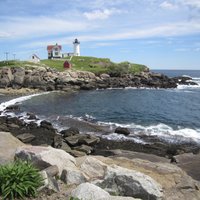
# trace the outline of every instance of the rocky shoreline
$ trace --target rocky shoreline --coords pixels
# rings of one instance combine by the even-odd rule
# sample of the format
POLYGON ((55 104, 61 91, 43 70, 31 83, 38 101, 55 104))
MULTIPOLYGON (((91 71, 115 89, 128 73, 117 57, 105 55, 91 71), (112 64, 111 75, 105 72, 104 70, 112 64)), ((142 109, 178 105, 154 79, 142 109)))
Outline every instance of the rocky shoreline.
MULTIPOLYGON (((34 163, 37 159, 36 165, 44 174, 48 172, 48 167, 52 167, 57 170, 56 177, 58 177, 63 181, 56 181, 55 174, 47 181, 54 181, 45 186, 46 190, 36 199, 69 199, 73 197, 85 198, 84 194, 95 195, 98 190, 98 195, 93 198, 87 197, 91 200, 98 200, 99 196, 105 197, 104 200, 133 200, 137 198, 145 200, 147 199, 158 200, 188 200, 189 198, 196 199, 200 199, 200 173, 198 169, 200 162, 200 145, 194 142, 171 143, 158 138, 141 134, 139 137, 148 143, 143 144, 132 141, 114 141, 95 136, 87 133, 92 132, 104 134, 109 134, 110 129, 108 127, 96 125, 86 121, 80 121, 73 119, 69 119, 65 122, 71 125, 69 129, 59 131, 48 121, 39 119, 32 113, 26 113, 26 116, 20 116, 19 112, 20 108, 18 105, 10 105, 0 117, 0 165, 13 161, 14 156, 23 159, 30 158, 34 163), (13 117, 13 113, 19 113, 17 117, 13 117), (8 149, 5 155, 5 149, 8 149), (82 195, 79 191, 83 191, 82 195)), ((4 67, 0 69, 1 78, 0 83, 1 93, 22 95, 28 93, 34 93, 40 91, 46 91, 59 90, 63 91, 80 90, 133 87, 164 88, 176 88, 177 84, 194 85, 190 78, 184 77, 170 78, 161 74, 146 72, 134 75, 127 75, 123 77, 110 77, 107 73, 96 77, 93 73, 87 72, 69 71, 59 72, 46 67, 27 69, 19 67, 4 67)), ((128 135, 130 131, 116 127, 115 133, 128 135)))
POLYGON ((129 74, 119 77, 112 77, 107 74, 102 74, 97 77, 94 73, 82 71, 68 70, 63 72, 59 72, 54 69, 47 67, 32 67, 27 68, 21 67, 0 67, 0 88, 4 89, 8 88, 17 89, 21 89, 25 88, 28 90, 34 90, 49 91, 58 90, 67 91, 71 89, 80 90, 78 89, 85 90, 97 89, 116 88, 135 87, 139 88, 143 87, 152 88, 176 88, 178 84, 189 85, 195 85, 196 83, 192 82, 191 78, 187 77, 182 77, 170 78, 162 74, 150 72, 144 72, 138 73, 133 75, 129 74))
POLYGON ((118 134, 128 135, 130 133, 128 129, 118 127, 114 130, 110 130, 110 127, 106 126, 99 125, 86 121, 81 121, 74 119, 70 118, 66 119, 65 123, 71 128, 64 130, 60 131, 55 128, 51 123, 45 120, 41 120, 36 117, 33 113, 28 113, 24 116, 13 117, 9 112, 18 112, 19 108, 19 105, 13 105, 6 108, 8 114, 4 113, 4 116, 0 116, 0 131, 4 131, 11 132, 13 136, 14 136, 21 140, 22 142, 33 145, 48 145, 65 150, 66 151, 74 156, 82 156, 87 154, 91 154, 99 155, 108 156, 112 155, 112 150, 118 149, 141 152, 149 154, 153 154, 171 159, 176 155, 184 153, 192 153, 197 154, 200 150, 200 144, 193 142, 189 141, 181 142, 172 142, 164 140, 155 136, 149 136, 142 134, 137 137, 146 143, 139 143, 132 140, 110 140, 100 136, 102 136, 114 132, 118 134), (93 133, 91 136, 91 132, 93 133))

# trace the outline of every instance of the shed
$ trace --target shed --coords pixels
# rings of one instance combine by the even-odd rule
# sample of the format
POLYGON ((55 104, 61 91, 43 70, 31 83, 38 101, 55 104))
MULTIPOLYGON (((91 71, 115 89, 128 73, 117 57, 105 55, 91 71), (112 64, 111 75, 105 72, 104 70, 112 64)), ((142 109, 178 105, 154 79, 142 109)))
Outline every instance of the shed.
POLYGON ((69 61, 66 60, 63 65, 63 66, 65 69, 69 69, 73 66, 72 65, 69 61))
POLYGON ((31 62, 38 63, 40 62, 40 58, 35 54, 32 54, 31 58, 30 59, 31 62))

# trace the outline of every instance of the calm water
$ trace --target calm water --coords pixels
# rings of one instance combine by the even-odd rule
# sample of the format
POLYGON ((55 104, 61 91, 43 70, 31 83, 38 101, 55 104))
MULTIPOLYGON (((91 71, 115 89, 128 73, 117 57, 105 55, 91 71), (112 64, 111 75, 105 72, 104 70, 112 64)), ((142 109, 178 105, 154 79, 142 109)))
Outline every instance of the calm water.
MULTIPOLYGON (((200 77, 200 71, 171 71, 167 70, 161 72, 169 76, 187 75, 195 78, 194 81, 196 81, 199 85, 194 87, 180 86, 176 89, 135 89, 131 88, 127 89, 113 89, 89 91, 83 91, 71 94, 61 93, 63 92, 55 92, 44 94, 40 96, 36 96, 22 102, 21 110, 27 112, 33 112, 42 118, 46 118, 62 128, 67 128, 62 124, 60 122, 60 117, 71 117, 79 119, 86 119, 96 123, 113 125, 114 124, 130 128, 135 135, 142 133, 149 135, 156 135, 159 137, 164 137, 175 141, 179 136, 179 139, 200 141, 200 77)), ((118 139, 119 136, 114 134, 110 134, 109 138, 118 139)))

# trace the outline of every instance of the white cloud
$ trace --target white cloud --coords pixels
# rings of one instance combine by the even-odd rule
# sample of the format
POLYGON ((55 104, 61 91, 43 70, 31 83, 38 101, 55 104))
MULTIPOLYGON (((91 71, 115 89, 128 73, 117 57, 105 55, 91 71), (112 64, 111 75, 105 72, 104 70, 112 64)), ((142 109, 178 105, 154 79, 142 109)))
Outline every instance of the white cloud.
MULTIPOLYGON (((176 23, 157 26, 151 28, 135 29, 124 30, 116 32, 117 31, 110 31, 108 35, 107 32, 99 34, 91 33, 86 35, 78 34, 75 36, 82 42, 94 42, 92 41, 99 42, 100 43, 96 43, 102 46, 107 46, 105 45, 115 44, 115 42, 111 42, 116 40, 137 39, 148 38, 159 37, 166 38, 176 36, 182 36, 190 34, 200 33, 200 23, 196 22, 186 22, 182 23, 176 23)), ((57 42, 64 45, 67 44, 67 45, 71 44, 71 41, 73 41, 74 37, 70 36, 71 37, 58 37, 51 40, 32 42, 23 46, 25 47, 25 46, 33 48, 38 47, 46 47, 47 44, 49 44, 57 42)))
POLYGON ((186 48, 178 48, 174 50, 177 52, 186 52, 191 50, 187 48, 186 48))
POLYGON ((200 9, 200 0, 182 0, 182 3, 189 6, 200 9))
POLYGON ((9 33, 0 31, 0 38, 7 38, 11 36, 9 33))
POLYGON ((1 30, 4 30, 4 32, 0 32, 0 35, 16 38, 14 37, 28 37, 33 38, 39 36, 49 36, 57 34, 66 33, 77 31, 89 30, 92 26, 84 22, 61 19, 57 19, 52 17, 40 17, 32 18, 28 17, 30 18, 12 18, 4 22, 0 22, 1 30))
POLYGON ((171 10, 177 9, 178 8, 177 5, 171 3, 167 1, 164 1, 164 2, 160 4, 160 7, 164 9, 171 10))
POLYGON ((110 42, 101 42, 94 44, 97 46, 102 46, 100 47, 107 46, 112 46, 116 45, 116 43, 110 42))
POLYGON ((101 20, 109 18, 111 15, 118 13, 120 13, 120 10, 112 8, 112 9, 96 10, 94 10, 90 12, 85 12, 84 15, 88 20, 95 20, 99 19, 101 20))

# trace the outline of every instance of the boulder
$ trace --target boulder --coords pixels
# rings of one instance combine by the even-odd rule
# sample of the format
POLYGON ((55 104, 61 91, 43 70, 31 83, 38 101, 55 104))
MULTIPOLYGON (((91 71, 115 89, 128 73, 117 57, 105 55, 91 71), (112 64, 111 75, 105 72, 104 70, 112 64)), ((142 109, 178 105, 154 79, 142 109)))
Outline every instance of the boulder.
POLYGON ((35 136, 29 133, 25 133, 23 134, 16 135, 18 136, 16 137, 24 143, 28 143, 35 139, 35 136))
POLYGON ((63 143, 63 140, 61 135, 56 134, 54 137, 52 145, 54 148, 61 148, 63 143))
POLYGON ((72 150, 68 152, 70 153, 70 154, 75 157, 81 157, 86 156, 86 153, 81 151, 73 150, 72 150))
POLYGON ((53 177, 58 175, 59 174, 59 170, 57 166, 55 165, 51 165, 53 166, 50 166, 43 170, 44 171, 50 176, 53 177))
POLYGON ((107 199, 101 199, 104 200, 142 200, 140 199, 136 198, 138 199, 132 197, 128 197, 118 196, 111 196, 107 199))
POLYGON ((80 170, 84 172, 84 173, 87 177, 88 180, 96 179, 100 179, 104 177, 106 169, 107 169, 107 165, 93 157, 89 156, 86 157, 78 158, 77 159, 77 165, 78 165, 80 170))
POLYGON ((62 130, 60 133, 64 136, 62 137, 67 137, 79 134, 79 129, 75 127, 72 127, 66 130, 62 130))
POLYGON ((121 196, 129 196, 143 199, 156 200, 162 199, 163 195, 162 189, 161 185, 156 182, 155 180, 148 176, 144 174, 137 171, 133 170, 126 169, 115 165, 116 166, 108 167, 106 173, 106 174, 103 181, 101 181, 97 182, 97 185, 109 192, 114 194, 118 194, 121 196))
POLYGON ((179 167, 183 169, 183 170, 187 172, 186 173, 194 179, 200 181, 200 172, 199 168, 200 164, 200 154, 186 153, 183 154, 177 155, 173 157, 179 167))
POLYGON ((67 152, 68 153, 72 152, 71 151, 71 147, 66 143, 62 141, 62 144, 61 149, 67 152))
POLYGON ((74 184, 78 185, 82 183, 86 182, 86 179, 83 173, 79 170, 75 168, 66 168, 68 169, 64 169, 62 172, 61 177, 60 177, 63 182, 69 185, 74 184))
POLYGON ((55 165, 58 167, 59 171, 59 174, 60 176, 63 170, 64 169, 68 167, 75 168, 76 166, 76 162, 75 158, 70 155, 64 151, 59 149, 55 149, 49 146, 50 147, 34 146, 24 146, 19 148, 18 147, 14 157, 24 160, 28 160, 32 162, 33 162, 33 164, 41 170, 42 170, 50 166, 55 165))
POLYGON ((43 184, 44 182, 43 186, 42 186, 38 189, 39 191, 44 190, 45 190, 46 193, 51 194, 55 192, 59 192, 60 190, 57 182, 56 179, 55 179, 52 177, 48 175, 46 171, 42 171, 40 172, 43 179, 43 184))
POLYGON ((108 74, 104 74, 106 73, 100 75, 101 80, 102 79, 109 79, 110 77, 110 75, 108 74))
MULTIPOLYGON (((196 181, 189 176, 180 168, 173 164, 168 163, 171 161, 166 161, 162 159, 153 158, 149 159, 153 161, 151 161, 147 160, 148 156, 147 154, 146 157, 140 156, 138 158, 134 156, 134 157, 130 159, 123 157, 115 157, 111 159, 111 158, 99 156, 95 156, 95 158, 110 166, 114 165, 115 164, 124 168, 137 171, 149 176, 162 186, 163 190, 163 199, 168 200, 176 200, 180 199, 182 200, 195 199, 200 199, 200 185, 198 181, 196 181)), ((194 162, 194 164, 197 168, 194 168, 193 171, 197 169, 198 172, 198 167, 197 163, 194 162)))
POLYGON ((99 187, 93 184, 89 183, 83 183, 81 184, 71 192, 71 196, 75 198, 78 198, 82 200, 99 200, 106 199, 110 198, 110 197, 109 193, 105 191, 99 187))
POLYGON ((7 110, 17 111, 15 110, 19 111, 20 110, 20 106, 16 104, 13 105, 7 106, 6 109, 7 110))
POLYGON ((24 81, 25 71, 25 69, 21 67, 16 67, 12 69, 13 75, 14 77, 12 83, 12 87, 16 87, 17 85, 22 86, 24 81))
POLYGON ((80 145, 81 144, 85 144, 91 146, 92 146, 100 142, 100 138, 96 136, 92 135, 86 135, 87 136, 80 139, 79 140, 80 145))
POLYGON ((31 120, 36 120, 37 118, 35 114, 31 113, 27 113, 28 119, 31 120))
POLYGON ((65 141, 71 146, 77 146, 79 142, 80 136, 78 135, 75 135, 67 137, 66 136, 65 141))
POLYGON ((75 147, 74 146, 74 150, 76 150, 84 152, 87 154, 88 154, 92 153, 93 149, 92 147, 88 146, 83 144, 83 145, 75 147))
POLYGON ((12 71, 11 71, 10 67, 2 67, 0 70, 0 76, 1 74, 0 83, 0 88, 5 88, 9 86, 10 86, 11 82, 13 79, 12 71))
POLYGON ((0 132, 0 165, 3 164, 5 164, 13 161, 14 160, 15 152, 18 147, 24 146, 24 144, 19 140, 13 136, 12 135, 11 133, 7 132, 0 132))
POLYGON ((130 134, 130 133, 129 129, 121 127, 117 127, 115 130, 115 133, 122 134, 126 136, 130 134))
POLYGON ((45 120, 43 120, 42 122, 41 120, 40 127, 45 128, 49 130, 55 130, 52 124, 49 122, 45 120))

